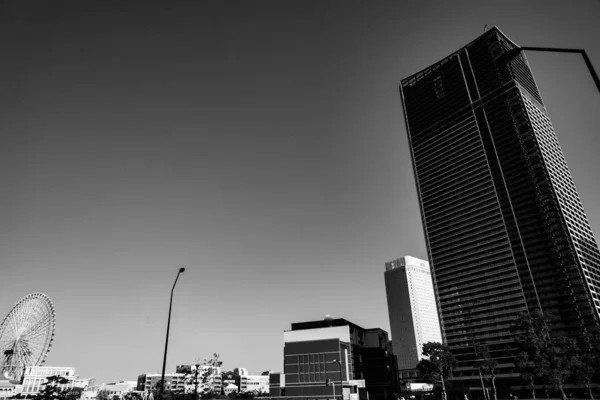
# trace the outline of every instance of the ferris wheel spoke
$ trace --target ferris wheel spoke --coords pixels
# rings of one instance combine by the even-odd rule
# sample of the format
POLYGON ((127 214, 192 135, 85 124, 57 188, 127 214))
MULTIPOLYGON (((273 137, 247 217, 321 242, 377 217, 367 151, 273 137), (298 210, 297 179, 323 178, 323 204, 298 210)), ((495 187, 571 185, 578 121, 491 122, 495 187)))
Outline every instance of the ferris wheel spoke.
POLYGON ((37 321, 33 321, 32 323, 28 324, 28 326, 24 327, 22 334, 27 334, 27 332, 34 330, 36 330, 38 326, 43 325, 49 322, 50 322, 50 315, 48 314, 46 315, 41 315, 38 319, 37 321))
POLYGON ((18 329, 18 325, 17 314, 16 312, 11 311, 7 318, 8 318, 7 327, 9 332, 6 332, 12 337, 16 337, 18 329))
POLYGON ((35 323, 36 318, 37 308, 39 304, 39 300, 35 299, 27 303, 27 307, 23 310, 23 318, 22 329, 25 330, 33 323, 35 323))
POLYGON ((23 350, 20 354, 20 367, 24 367, 32 364, 30 355, 28 351, 25 351, 28 349, 23 349, 23 350))
POLYGON ((24 345, 30 352, 33 358, 37 359, 38 357, 42 355, 44 348, 44 346, 39 344, 40 343, 30 342, 32 343, 25 342, 24 345))
POLYGON ((44 346, 44 347, 49 345, 50 343, 50 338, 46 337, 43 333, 39 333, 39 334, 33 337, 21 339, 24 341, 29 345, 44 346))
POLYGON ((50 320, 50 316, 48 315, 42 320, 32 326, 24 332, 23 331, 22 337, 26 337, 24 338, 30 337, 44 331, 46 329, 50 326, 52 321, 50 320))
POLYGON ((39 350, 40 346, 37 342, 34 341, 22 340, 21 339, 20 343, 24 348, 33 353, 34 352, 38 350, 39 350))
POLYGON ((21 301, 21 303, 16 313, 17 314, 16 323, 17 328, 16 333, 19 334, 22 329, 25 322, 25 316, 28 308, 30 304, 30 302, 25 302, 21 301))
POLYGON ((31 321, 34 316, 35 309, 37 305, 37 299, 26 303, 25 308, 24 306, 22 312, 21 329, 23 330, 27 329, 31 321))
POLYGON ((21 359, 22 363, 21 364, 23 367, 29 365, 31 365, 32 357, 31 358, 32 353, 28 346, 25 345, 27 344, 21 343, 21 359))
POLYGON ((43 353, 44 349, 45 351, 46 346, 43 345, 46 343, 41 343, 40 344, 41 340, 35 340, 22 339, 20 342, 22 346, 28 350, 37 357, 37 355, 43 353))
POLYGON ((21 328, 23 324, 24 315, 25 309, 29 303, 22 300, 19 304, 19 306, 16 311, 16 323, 18 328, 21 328))
POLYGON ((38 322, 40 318, 43 318, 46 313, 46 307, 38 300, 31 308, 27 316, 27 320, 24 326, 25 331, 30 327, 38 322))
POLYGON ((13 347, 13 343, 7 342, 3 343, 0 343, 0 352, 1 352, 0 356, 0 360, 4 358, 4 351, 5 351, 13 347))

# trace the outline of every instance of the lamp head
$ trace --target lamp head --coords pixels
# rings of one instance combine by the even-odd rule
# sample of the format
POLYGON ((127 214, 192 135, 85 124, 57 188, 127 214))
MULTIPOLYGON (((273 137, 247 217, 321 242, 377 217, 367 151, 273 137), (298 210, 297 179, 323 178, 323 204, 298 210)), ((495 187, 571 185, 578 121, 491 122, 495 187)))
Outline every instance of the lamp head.
POLYGON ((521 53, 522 49, 518 47, 516 47, 504 53, 496 59, 497 64, 502 64, 507 63, 511 61, 515 58, 521 53))

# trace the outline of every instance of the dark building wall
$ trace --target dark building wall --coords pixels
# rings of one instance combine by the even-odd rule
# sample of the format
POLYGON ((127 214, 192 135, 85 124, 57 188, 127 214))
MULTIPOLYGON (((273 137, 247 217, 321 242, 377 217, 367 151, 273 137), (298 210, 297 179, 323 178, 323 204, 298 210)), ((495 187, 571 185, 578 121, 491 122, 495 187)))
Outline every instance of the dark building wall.
POLYGON ((406 267, 401 266, 385 271, 384 276, 391 332, 394 338, 393 343, 393 352, 397 358, 397 369, 413 368, 419 362, 419 357, 416 350, 417 344, 409 294, 408 281, 406 275, 406 267))
POLYGON ((191 365, 180 365, 176 366, 176 373, 185 373, 183 374, 191 373, 192 371, 191 365))
POLYGON ((332 395, 333 388, 325 386, 326 377, 337 384, 337 392, 339 396, 340 368, 337 363, 332 363, 333 359, 341 360, 342 376, 343 381, 364 379, 366 388, 369 393, 377 397, 385 393, 393 393, 398 387, 398 378, 397 361, 392 351, 392 347, 386 331, 379 328, 365 329, 344 319, 292 323, 292 330, 315 329, 338 326, 348 326, 351 343, 342 342, 338 339, 331 339, 285 343, 284 350, 284 365, 286 396, 307 396, 332 395), (348 354, 348 368, 350 376, 346 375, 346 350, 348 354))
POLYGON ((222 384, 222 389, 225 389, 229 384, 233 384, 237 386, 238 387, 238 391, 241 390, 241 380, 240 375, 232 371, 226 371, 228 372, 224 372, 221 374, 222 384))
POLYGON ((137 379, 137 383, 136 390, 139 391, 143 391, 145 390, 145 386, 146 376, 144 373, 143 375, 139 375, 137 379))
POLYGON ((362 348, 360 351, 364 373, 365 385, 371 399, 382 399, 393 393, 397 393, 400 391, 396 359, 393 354, 379 347, 372 347, 370 348, 362 348))
POLYGON ((538 309, 560 317, 552 325, 554 334, 580 335, 583 327, 598 326, 597 297, 589 288, 598 286, 600 275, 600 255, 553 130, 525 57, 521 55, 509 62, 500 62, 498 57, 515 46, 495 27, 445 60, 401 82, 401 89, 426 239, 444 338, 463 365, 470 365, 474 357, 473 341, 492 345, 493 354, 501 362, 508 362, 504 349, 513 339, 509 326, 519 312, 538 309))
POLYGON ((281 374, 279 373, 272 373, 270 374, 269 375, 269 388, 270 396, 273 397, 278 397, 284 395, 282 394, 281 381, 281 374))
POLYGON ((339 392, 340 373, 338 364, 331 362, 335 360, 342 360, 342 379, 347 381, 344 350, 349 350, 349 345, 335 339, 285 343, 284 348, 284 367, 286 396, 311 396, 332 394, 333 388, 324 385, 327 378, 337 383, 339 392))

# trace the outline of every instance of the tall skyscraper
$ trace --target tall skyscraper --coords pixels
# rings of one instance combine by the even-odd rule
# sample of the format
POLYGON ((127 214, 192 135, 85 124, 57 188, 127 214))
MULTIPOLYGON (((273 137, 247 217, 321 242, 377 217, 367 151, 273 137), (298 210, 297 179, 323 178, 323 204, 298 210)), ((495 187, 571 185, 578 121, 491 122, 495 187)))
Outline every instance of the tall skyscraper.
POLYGON ((400 88, 426 240, 445 340, 467 371, 474 355, 474 343, 489 343, 502 368, 510 366, 510 359, 504 350, 512 338, 509 326, 519 312, 538 309, 557 317, 552 323, 553 334, 580 336, 585 329, 599 324, 600 294, 600 254, 547 112, 524 53, 509 61, 500 56, 518 46, 495 27, 458 51, 401 82, 400 88))
POLYGON ((393 349, 394 353, 397 357, 400 377, 405 380, 416 376, 416 366, 422 357, 422 347, 425 342, 442 342, 441 334, 432 279, 428 262, 410 256, 406 256, 396 260, 386 263, 385 282, 393 349))

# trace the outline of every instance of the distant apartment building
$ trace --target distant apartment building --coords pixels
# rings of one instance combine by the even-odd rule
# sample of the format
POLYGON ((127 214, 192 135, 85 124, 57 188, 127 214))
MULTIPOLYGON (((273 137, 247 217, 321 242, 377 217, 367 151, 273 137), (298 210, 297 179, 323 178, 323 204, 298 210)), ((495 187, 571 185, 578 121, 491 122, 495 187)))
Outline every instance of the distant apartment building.
MULTIPOLYGON (((239 384, 239 393, 250 392, 262 392, 269 393, 269 375, 268 370, 266 375, 249 375, 247 368, 234 368, 232 372, 236 374, 240 377, 239 384)), ((223 381, 226 373, 225 372, 222 376, 223 381)))
POLYGON ((256 392, 269 393, 269 375, 247 375, 246 387, 241 390, 247 392, 256 392))
POLYGON ((404 380, 418 377, 416 366, 422 357, 422 347, 425 342, 443 342, 440 327, 432 278, 428 262, 414 257, 405 256, 385 264, 386 270, 384 274, 392 339, 393 349, 397 359, 400 378, 404 380))
POLYGON ((326 379, 330 379, 335 385, 337 397, 343 395, 345 399, 349 399, 351 393, 357 393, 358 389, 365 388, 371 399, 382 398, 398 390, 397 363, 391 349, 386 332, 380 329, 365 329, 344 319, 336 319, 326 318, 325 320, 297 323, 293 323, 290 331, 284 331, 284 374, 271 374, 271 395, 318 397, 327 397, 333 394, 333 387, 325 385, 326 379))
POLYGON ((69 367, 35 366, 27 366, 23 376, 23 381, 22 385, 17 386, 17 391, 23 395, 28 395, 33 396, 39 393, 39 391, 43 389, 43 384, 47 382, 47 378, 51 376, 60 376, 68 380, 68 383, 58 385, 59 389, 66 390, 76 388, 86 389, 92 387, 95 383, 95 378, 90 378, 84 379, 75 374, 75 368, 69 367))
POLYGON ((245 391, 247 380, 247 376, 241 376, 233 371, 228 371, 221 374, 222 388, 223 393, 227 395, 234 393, 239 393, 245 391))
POLYGON ((121 382, 107 383, 102 385, 97 389, 106 393, 111 399, 114 395, 120 397, 127 393, 134 391, 137 387, 137 381, 119 381, 121 382))
MULTIPOLYGON (((222 393, 222 381, 221 368, 205 365, 198 365, 201 371, 199 372, 200 382, 197 390, 200 392, 208 391, 218 393, 222 393), (202 376, 207 373, 208 371, 207 382, 202 382, 202 376)), ((197 365, 189 364, 187 365, 180 365, 176 366, 176 372, 184 375, 193 374, 191 373, 197 369, 197 365)), ((189 392, 195 390, 194 384, 188 383, 185 390, 189 392)))
MULTIPOLYGON (((161 381, 161 374, 157 373, 152 374, 146 374, 138 376, 138 381, 137 390, 140 391, 146 391, 146 392, 160 388, 157 384, 161 381)), ((164 377, 165 384, 164 389, 167 390, 177 391, 181 391, 185 390, 185 378, 186 374, 182 373, 177 373, 173 374, 165 374, 164 377)))

